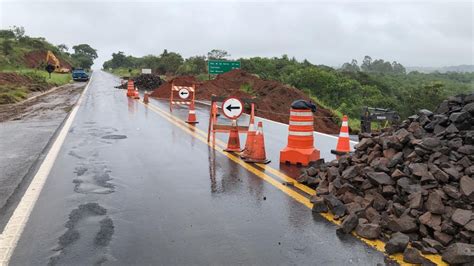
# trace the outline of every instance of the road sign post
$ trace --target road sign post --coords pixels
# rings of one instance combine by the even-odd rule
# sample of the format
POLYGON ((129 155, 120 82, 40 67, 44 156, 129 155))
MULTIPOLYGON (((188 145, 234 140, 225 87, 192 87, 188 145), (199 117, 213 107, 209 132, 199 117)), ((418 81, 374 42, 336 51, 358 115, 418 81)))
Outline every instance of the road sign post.
POLYGON ((209 75, 214 74, 222 74, 230 71, 236 69, 240 69, 241 65, 240 61, 235 61, 215 60, 209 60, 208 63, 208 71, 209 75))
MULTIPOLYGON (((239 98, 231 97, 230 98, 213 95, 211 97, 211 105, 209 118, 208 131, 208 136, 207 141, 210 142, 211 133, 213 137, 213 142, 215 142, 215 133, 230 133, 230 131, 233 127, 228 125, 222 124, 217 124, 218 107, 217 102, 222 103, 221 107, 225 117, 232 121, 236 121, 240 117, 243 112, 244 104, 250 105, 252 110, 254 109, 255 101, 254 99, 239 98)), ((237 125, 238 132, 248 132, 250 126, 241 126, 237 125)), ((253 121, 254 113, 253 111, 251 114, 251 121, 253 121)))

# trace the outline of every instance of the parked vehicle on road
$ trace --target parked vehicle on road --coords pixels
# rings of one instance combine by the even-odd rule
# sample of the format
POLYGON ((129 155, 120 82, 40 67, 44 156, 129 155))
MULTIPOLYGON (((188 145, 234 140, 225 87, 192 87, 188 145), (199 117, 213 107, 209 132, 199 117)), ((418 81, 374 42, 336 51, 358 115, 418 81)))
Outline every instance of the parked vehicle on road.
POLYGON ((89 79, 89 75, 86 73, 84 69, 74 69, 72 72, 72 77, 74 81, 88 81, 89 79))

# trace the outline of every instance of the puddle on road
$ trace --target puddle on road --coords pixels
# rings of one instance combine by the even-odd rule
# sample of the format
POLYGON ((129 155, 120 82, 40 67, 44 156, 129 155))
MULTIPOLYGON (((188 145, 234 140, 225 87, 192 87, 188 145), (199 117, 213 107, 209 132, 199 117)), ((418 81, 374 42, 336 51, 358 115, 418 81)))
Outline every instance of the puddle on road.
POLYGON ((97 203, 89 203, 80 205, 69 214, 69 218, 65 225, 67 229, 65 233, 58 238, 58 245, 53 250, 58 252, 49 258, 49 265, 66 264, 74 264, 77 258, 81 258, 81 264, 95 265, 99 265, 106 262, 112 258, 107 248, 111 240, 114 233, 114 225, 113 220, 107 215, 107 210, 97 203), (96 247, 92 249, 83 249, 77 247, 88 247, 92 245, 96 247), (87 253, 75 254, 81 252, 81 250, 87 253), (83 262, 86 257, 87 263, 83 262))
POLYGON ((73 179, 74 186, 74 190, 76 193, 87 194, 91 193, 98 194, 109 194, 115 192, 115 185, 109 182, 113 179, 110 175, 111 171, 107 167, 103 165, 96 166, 92 166, 92 168, 88 168, 85 164, 84 166, 78 166, 75 171, 77 178, 73 179))
POLYGON ((106 135, 101 138, 103 139, 124 139, 128 137, 125 135, 106 135))

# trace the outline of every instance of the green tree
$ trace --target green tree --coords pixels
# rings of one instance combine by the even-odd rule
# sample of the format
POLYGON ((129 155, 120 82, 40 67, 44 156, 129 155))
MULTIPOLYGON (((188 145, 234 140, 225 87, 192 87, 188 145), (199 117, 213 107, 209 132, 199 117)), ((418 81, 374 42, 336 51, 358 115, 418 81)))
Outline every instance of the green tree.
POLYGON ((60 51, 66 53, 64 52, 68 52, 69 49, 67 45, 65 44, 61 44, 57 45, 57 47, 60 51))
POLYGON ((72 47, 74 51, 74 52, 71 56, 77 66, 82 68, 89 69, 93 65, 93 61, 98 57, 97 52, 97 50, 92 48, 90 45, 86 44, 80 44, 72 47))
POLYGON ((202 74, 206 73, 207 69, 206 58, 205 56, 196 56, 186 59, 184 62, 178 69, 177 72, 180 74, 187 74, 187 75, 191 74, 195 75, 202 74))
POLYGON ((23 26, 14 26, 16 25, 12 26, 12 30, 14 34, 16 39, 20 39, 24 37, 25 35, 25 30, 23 26))
POLYGON ((366 72, 370 72, 372 68, 371 69, 372 59, 370 56, 366 55, 364 58, 360 68, 361 68, 361 70, 366 72))
POLYGON ((214 49, 209 52, 208 53, 208 59, 213 60, 225 60, 226 58, 231 56, 227 51, 218 49, 214 49))
POLYGON ((81 54, 72 54, 71 56, 75 63, 75 66, 86 69, 90 69, 93 64, 93 60, 89 57, 85 55, 81 54))
POLYGON ((15 35, 13 31, 11 30, 0 30, 0 38, 10 39, 15 38, 15 35))
POLYGON ((361 71, 360 70, 360 66, 359 68, 357 60, 353 59, 352 60, 350 63, 344 63, 341 68, 342 71, 355 72, 361 71))
POLYGON ((157 67, 157 72, 161 74, 172 74, 176 73, 178 69, 184 61, 181 55, 177 53, 173 52, 169 52, 166 50, 164 50, 163 54, 160 55, 159 63, 157 67))
POLYGON ((392 64, 392 68, 394 73, 397 74, 406 74, 406 70, 404 66, 401 64, 395 61, 393 61, 392 64))
POLYGON ((90 45, 86 44, 80 44, 72 47, 72 50, 73 48, 75 54, 78 54, 86 56, 94 60, 98 57, 97 52, 97 50, 92 48, 90 45))
POLYGON ((11 40, 7 39, 5 39, 2 43, 2 51, 5 56, 6 56, 10 55, 13 49, 12 42, 11 40))

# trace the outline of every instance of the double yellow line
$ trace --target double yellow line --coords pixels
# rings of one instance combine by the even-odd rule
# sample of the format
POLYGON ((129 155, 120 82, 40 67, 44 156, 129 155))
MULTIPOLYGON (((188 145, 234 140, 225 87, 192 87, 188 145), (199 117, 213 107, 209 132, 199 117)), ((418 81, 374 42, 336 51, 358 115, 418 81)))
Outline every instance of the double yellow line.
MULTIPOLYGON (((222 141, 216 138, 214 146, 211 142, 207 142, 207 132, 186 123, 182 120, 163 110, 157 106, 150 103, 146 104, 141 99, 139 102, 171 123, 217 151, 245 169, 269 183, 302 204, 312 210, 313 204, 309 201, 309 196, 315 195, 315 190, 299 183, 294 179, 267 165, 261 164, 255 164, 256 168, 245 162, 235 155, 224 151, 226 144, 222 141), (292 189, 282 184, 282 182, 292 182, 294 187, 307 194, 308 195, 303 195, 292 189), (279 181, 267 174, 266 171, 279 179, 279 181)), ((371 240, 360 237, 353 233, 353 235, 368 245, 385 254, 385 243, 380 240, 371 240)), ((438 265, 448 265, 443 261, 439 255, 422 255, 438 265)), ((399 253, 398 254, 390 255, 386 254, 388 257, 402 265, 412 265, 407 263, 403 262, 403 255, 399 253)), ((340 224, 340 221, 335 219, 335 218, 330 212, 321 214, 324 218, 336 224, 340 224)))

